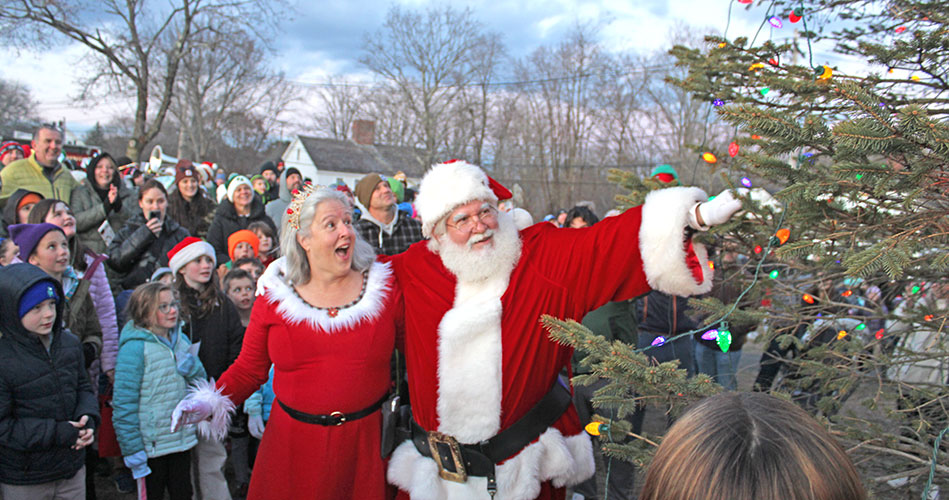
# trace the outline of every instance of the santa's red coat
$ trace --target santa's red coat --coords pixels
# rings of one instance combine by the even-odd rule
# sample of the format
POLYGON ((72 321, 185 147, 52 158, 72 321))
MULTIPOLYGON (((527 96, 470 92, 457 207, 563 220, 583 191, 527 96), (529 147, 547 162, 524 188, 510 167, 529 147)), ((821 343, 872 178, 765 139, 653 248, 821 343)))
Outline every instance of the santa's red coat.
MULTIPOLYGON (((459 283, 424 241, 389 259, 403 294, 405 313, 405 352, 414 418, 423 428, 450 434, 463 443, 474 443, 490 438, 519 419, 544 396, 560 372, 569 368, 572 349, 553 342, 539 322, 543 314, 579 320, 588 312, 608 302, 628 299, 648 292, 652 286, 681 296, 709 290, 711 276, 699 262, 705 262, 704 248, 685 239, 684 230, 687 210, 706 196, 696 188, 674 188, 652 193, 643 207, 637 207, 585 229, 558 229, 544 222, 521 230, 522 254, 510 274, 476 284, 459 283)), ((498 499, 562 498, 564 486, 579 483, 594 473, 590 439, 582 430, 572 405, 542 437, 497 467, 498 499)), ((471 477, 465 485, 439 479, 434 461, 419 454, 411 442, 404 442, 392 454, 387 479, 415 499, 451 499, 488 498, 484 478, 471 477)))

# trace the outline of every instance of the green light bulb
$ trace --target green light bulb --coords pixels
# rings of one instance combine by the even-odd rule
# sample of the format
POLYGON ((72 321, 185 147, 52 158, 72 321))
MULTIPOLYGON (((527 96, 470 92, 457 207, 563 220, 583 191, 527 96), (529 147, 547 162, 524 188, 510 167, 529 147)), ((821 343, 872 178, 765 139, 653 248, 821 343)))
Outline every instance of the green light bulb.
POLYGON ((778 270, 774 270, 769 273, 769 277, 772 279, 777 279, 779 275, 779 271, 778 270))

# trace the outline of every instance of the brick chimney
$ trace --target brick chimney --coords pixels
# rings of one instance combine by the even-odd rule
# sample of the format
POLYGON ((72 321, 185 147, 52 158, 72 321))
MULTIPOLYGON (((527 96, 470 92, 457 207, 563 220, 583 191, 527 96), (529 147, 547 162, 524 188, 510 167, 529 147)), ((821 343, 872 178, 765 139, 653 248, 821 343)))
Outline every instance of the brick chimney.
POLYGON ((352 140, 358 144, 365 145, 374 145, 374 136, 375 122, 370 120, 354 120, 352 123, 352 140))

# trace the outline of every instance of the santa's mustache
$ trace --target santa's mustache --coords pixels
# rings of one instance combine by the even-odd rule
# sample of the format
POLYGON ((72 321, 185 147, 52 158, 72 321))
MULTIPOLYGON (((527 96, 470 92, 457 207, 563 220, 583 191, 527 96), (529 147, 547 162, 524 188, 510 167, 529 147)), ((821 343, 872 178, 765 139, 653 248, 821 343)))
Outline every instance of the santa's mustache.
POLYGON ((494 230, 490 229, 486 229, 483 233, 477 234, 472 235, 468 240, 466 244, 468 249, 470 249, 476 244, 482 241, 486 240, 490 238, 494 235, 494 230))

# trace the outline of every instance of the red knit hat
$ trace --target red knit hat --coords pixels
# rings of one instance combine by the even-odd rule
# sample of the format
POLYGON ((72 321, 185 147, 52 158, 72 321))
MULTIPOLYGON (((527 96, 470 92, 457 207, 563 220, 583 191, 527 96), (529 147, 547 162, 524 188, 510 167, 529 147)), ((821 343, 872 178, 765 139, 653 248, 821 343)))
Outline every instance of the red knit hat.
POLYGON ((189 236, 173 247, 167 254, 169 261, 169 266, 175 274, 188 263, 203 255, 209 256, 216 267, 216 260, 214 248, 208 242, 196 237, 189 236))

